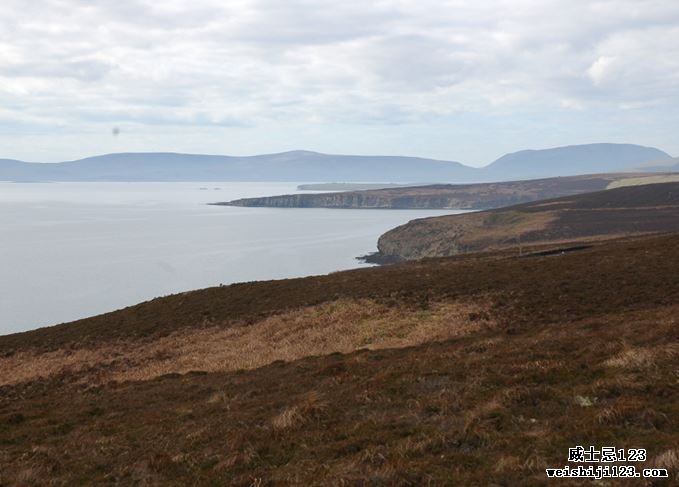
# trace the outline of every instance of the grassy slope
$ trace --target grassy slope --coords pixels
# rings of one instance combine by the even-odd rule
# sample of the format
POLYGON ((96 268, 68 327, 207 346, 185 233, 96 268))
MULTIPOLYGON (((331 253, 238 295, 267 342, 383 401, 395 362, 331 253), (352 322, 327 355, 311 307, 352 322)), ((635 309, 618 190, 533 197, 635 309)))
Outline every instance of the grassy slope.
MULTIPOLYGON (((124 382, 96 380, 110 368, 126 366, 109 362, 78 369, 66 367, 47 376, 0 387, 0 485, 100 485, 115 482, 132 485, 252 485, 257 478, 270 485, 545 485, 544 467, 565 465, 568 448, 577 444, 648 448, 652 465, 669 467, 675 477, 679 471, 679 394, 676 377, 679 360, 679 235, 620 240, 561 255, 518 258, 513 251, 433 260, 320 277, 232 286, 168 297, 89 320, 0 339, 5 363, 18 355, 53 348, 71 355, 124 341, 153 345, 169 334, 251 327, 296 312, 296 332, 315 329, 328 312, 345 325, 344 335, 376 326, 353 307, 373 309, 387 318, 384 331, 396 336, 431 320, 432 310, 462 302, 483 307, 464 309, 439 323, 463 332, 405 347, 335 353, 311 341, 303 359, 275 362, 246 371, 218 370, 178 374, 164 366, 156 378, 124 382), (477 320, 493 326, 468 327, 477 320)), ((222 336, 221 347, 241 346, 222 336)), ((283 329, 292 323, 282 318, 283 329)))
POLYGON ((633 186, 518 205, 478 213, 418 219, 389 231, 380 237, 378 244, 381 256, 385 258, 410 260, 419 258, 443 256, 516 246, 520 240, 523 244, 535 245, 582 239, 605 238, 663 232, 679 231, 679 182, 633 186))

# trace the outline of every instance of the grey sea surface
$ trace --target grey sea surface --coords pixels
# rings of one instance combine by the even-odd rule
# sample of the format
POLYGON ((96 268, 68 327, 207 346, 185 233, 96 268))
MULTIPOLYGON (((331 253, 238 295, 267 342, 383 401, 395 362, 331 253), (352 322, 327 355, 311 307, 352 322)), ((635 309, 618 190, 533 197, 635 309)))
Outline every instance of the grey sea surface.
POLYGON ((37 328, 107 312, 163 295, 234 282, 275 279, 321 274, 363 266, 356 257, 376 250, 377 237, 387 230, 415 218, 456 213, 452 210, 351 210, 247 208, 206 205, 211 202, 241 198, 298 192, 296 183, 19 183, 0 182, 0 335, 37 328))

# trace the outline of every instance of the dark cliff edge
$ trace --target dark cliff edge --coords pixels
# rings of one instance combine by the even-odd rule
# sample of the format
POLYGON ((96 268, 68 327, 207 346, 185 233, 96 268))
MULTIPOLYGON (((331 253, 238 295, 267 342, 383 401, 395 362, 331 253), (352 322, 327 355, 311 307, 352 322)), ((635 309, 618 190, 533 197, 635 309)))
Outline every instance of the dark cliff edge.
POLYGON ((679 182, 631 186, 579 195, 535 202, 468 214, 416 219, 383 234, 378 241, 378 252, 366 258, 369 263, 388 263, 434 257, 451 256, 466 253, 501 249, 513 247, 520 253, 527 253, 546 246, 567 242, 679 231, 679 182))
MULTIPOLYGON (((551 198, 574 195, 602 190, 615 183, 626 180, 636 180, 649 175, 642 173, 630 173, 628 174, 607 174, 551 178, 522 181, 454 185, 444 184, 371 190, 308 194, 293 194, 239 199, 234 201, 213 203, 217 205, 248 207, 295 208, 370 209, 458 209, 479 210, 496 208, 551 198)), ((655 173, 653 177, 663 177, 655 173)))

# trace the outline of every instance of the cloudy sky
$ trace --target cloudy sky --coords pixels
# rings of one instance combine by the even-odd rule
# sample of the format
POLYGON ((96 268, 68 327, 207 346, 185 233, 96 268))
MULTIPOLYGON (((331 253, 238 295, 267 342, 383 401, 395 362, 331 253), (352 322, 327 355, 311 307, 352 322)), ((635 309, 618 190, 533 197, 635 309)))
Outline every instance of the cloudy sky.
POLYGON ((117 151, 172 151, 242 155, 300 149, 339 153, 419 155, 482 165, 509 151, 603 141, 649 144, 679 156, 679 0, 669 0, 163 0, 2 0, 0 7, 0 157, 39 161, 57 161, 117 151))

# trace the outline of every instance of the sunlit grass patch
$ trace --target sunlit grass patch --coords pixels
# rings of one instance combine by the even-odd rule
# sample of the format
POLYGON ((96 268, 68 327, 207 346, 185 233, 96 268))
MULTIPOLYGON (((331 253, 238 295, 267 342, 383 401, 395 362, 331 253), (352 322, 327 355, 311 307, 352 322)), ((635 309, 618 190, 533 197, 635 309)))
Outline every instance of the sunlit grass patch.
POLYGON ((488 303, 444 302, 432 303, 424 308, 391 305, 368 299, 341 299, 314 306, 306 307, 270 316, 250 324, 236 323, 230 326, 191 329, 149 342, 120 342, 102 345, 93 349, 62 350, 43 353, 25 351, 0 359, 0 383, 11 384, 62 373, 71 373, 82 376, 84 381, 97 383, 106 381, 145 380, 171 373, 185 373, 191 371, 219 371, 257 368, 278 360, 289 361, 312 355, 321 355, 335 352, 348 353, 360 348, 375 349, 407 347, 435 341, 440 341, 495 327, 495 322, 487 312, 488 303))

